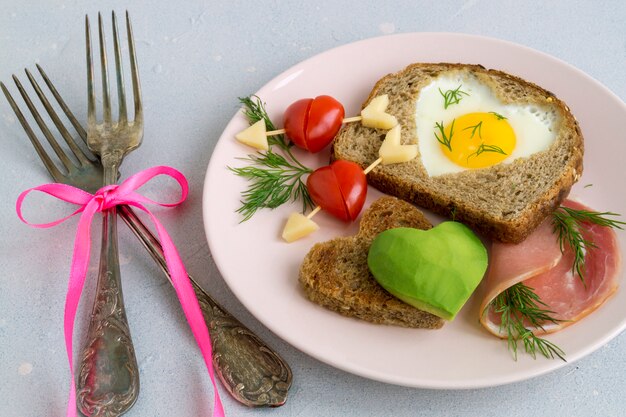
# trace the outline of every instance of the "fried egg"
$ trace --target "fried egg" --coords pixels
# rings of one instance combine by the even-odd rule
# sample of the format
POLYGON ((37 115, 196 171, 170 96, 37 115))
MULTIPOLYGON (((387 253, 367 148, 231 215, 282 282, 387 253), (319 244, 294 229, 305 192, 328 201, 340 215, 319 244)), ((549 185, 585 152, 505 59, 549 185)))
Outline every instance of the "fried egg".
POLYGON ((548 149, 556 139, 556 122, 557 116, 554 111, 535 104, 504 104, 494 93, 490 87, 473 76, 459 73, 440 76, 422 89, 417 99, 415 117, 419 149, 422 162, 429 176, 460 172, 471 169, 487 168, 498 164, 511 162, 548 149))

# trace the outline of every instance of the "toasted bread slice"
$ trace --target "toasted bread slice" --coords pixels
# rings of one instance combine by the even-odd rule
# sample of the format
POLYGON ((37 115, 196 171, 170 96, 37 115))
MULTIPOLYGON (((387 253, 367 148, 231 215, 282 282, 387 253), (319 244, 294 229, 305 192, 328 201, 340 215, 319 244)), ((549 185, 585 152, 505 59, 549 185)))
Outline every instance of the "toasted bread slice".
POLYGON ((434 315, 417 309, 401 301, 382 288, 370 273, 367 262, 369 248, 374 238, 384 230, 399 227, 412 227, 426 230, 433 227, 419 210, 412 205, 393 197, 386 196, 377 200, 364 213, 361 220, 359 232, 356 236, 336 238, 332 240, 314 245, 306 256, 300 269, 299 280, 308 298, 315 303, 342 314, 379 324, 386 324, 406 327, 436 329, 443 326, 444 320, 434 315))
MULTIPOLYGON (((582 173, 583 139, 578 124, 566 105, 550 92, 520 78, 495 70, 488 70, 479 65, 441 64, 413 64, 402 71, 382 78, 374 87, 364 107, 376 96, 386 94, 390 97, 387 112, 396 117, 402 128, 402 143, 417 143, 424 138, 417 137, 415 115, 417 102, 421 89, 439 77, 454 74, 461 77, 469 77, 490 88, 495 97, 505 105, 516 103, 542 109, 555 115, 555 139, 547 149, 509 163, 502 163, 490 167, 434 176, 428 175, 420 155, 412 161, 400 164, 380 165, 368 174, 368 183, 385 192, 466 224, 485 236, 504 242, 521 242, 560 204, 582 173)), ((342 128, 333 143, 331 160, 343 159, 355 162, 365 168, 378 158, 378 152, 386 132, 382 130, 364 127, 358 123, 349 123, 342 128)))

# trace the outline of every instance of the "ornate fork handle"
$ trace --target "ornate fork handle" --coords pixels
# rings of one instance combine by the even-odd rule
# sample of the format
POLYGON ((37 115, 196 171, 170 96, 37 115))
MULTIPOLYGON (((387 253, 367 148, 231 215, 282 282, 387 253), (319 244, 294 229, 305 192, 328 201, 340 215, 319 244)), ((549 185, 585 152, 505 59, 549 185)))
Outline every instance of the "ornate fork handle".
MULTIPOLYGON (((119 416, 131 407, 138 397, 139 385, 139 372, 124 306, 121 284, 117 238, 117 210, 113 208, 103 213, 103 229, 101 254, 96 295, 87 336, 87 342, 82 354, 78 380, 77 404, 82 413, 88 416, 101 417, 110 417, 119 416)), ((104 174, 106 184, 114 182, 117 175, 117 167, 105 167, 104 174)))
MULTIPOLYGON (((257 336, 222 307, 189 276, 204 316, 211 337, 213 353, 213 362, 218 376, 232 396, 240 402, 248 406, 279 406, 285 403, 292 380, 292 372, 287 363, 257 336)), ((122 218, 140 240, 165 273, 169 277, 160 242, 128 206, 119 206, 119 213, 122 218)))

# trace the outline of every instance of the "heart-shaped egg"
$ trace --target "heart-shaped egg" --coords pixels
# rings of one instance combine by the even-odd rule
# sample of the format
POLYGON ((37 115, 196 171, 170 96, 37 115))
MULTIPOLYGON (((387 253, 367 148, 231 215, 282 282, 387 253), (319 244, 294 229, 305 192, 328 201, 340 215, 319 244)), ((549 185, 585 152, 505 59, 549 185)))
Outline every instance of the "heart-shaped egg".
POLYGON ((485 83, 475 76, 454 71, 443 73, 421 89, 415 104, 415 123, 420 157, 427 173, 432 177, 480 168, 487 168, 501 163, 508 164, 519 158, 526 158, 536 153, 547 150, 556 140, 558 128, 558 117, 553 107, 545 103, 503 102, 500 95, 493 86, 498 83, 485 83))
POLYGON ((377 282, 390 293, 405 302, 421 310, 429 312, 447 320, 452 320, 470 297, 483 277, 487 267, 487 252, 481 241, 469 228, 458 222, 444 222, 428 231, 409 228, 397 228, 382 232, 374 239, 368 254, 368 265, 377 282))

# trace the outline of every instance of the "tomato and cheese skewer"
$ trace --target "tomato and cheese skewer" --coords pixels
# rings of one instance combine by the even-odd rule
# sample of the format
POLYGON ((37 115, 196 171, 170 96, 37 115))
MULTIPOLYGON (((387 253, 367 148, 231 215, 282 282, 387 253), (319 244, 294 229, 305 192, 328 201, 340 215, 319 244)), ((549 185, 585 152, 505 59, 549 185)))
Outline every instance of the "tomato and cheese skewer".
POLYGON ((315 98, 301 99, 291 104, 284 113, 284 129, 266 131, 265 120, 260 120, 236 135, 236 140, 261 150, 269 150, 268 136, 284 134, 298 147, 313 153, 321 151, 332 141, 343 123, 347 123, 360 121, 364 126, 381 129, 390 129, 379 151, 379 158, 363 171, 358 164, 347 161, 335 161, 331 165, 317 169, 307 178, 307 189, 317 207, 307 216, 297 213, 290 216, 283 230, 282 236, 286 241, 291 242, 311 233, 319 228, 311 219, 321 209, 344 221, 352 221, 357 218, 364 204, 367 192, 366 175, 380 163, 387 164, 406 162, 414 158, 418 152, 417 145, 401 145, 401 129, 395 116, 385 113, 390 100, 387 95, 375 97, 361 112, 360 116, 344 118, 345 112, 342 104, 330 96, 322 95, 315 98))
POLYGON ((383 129, 390 129, 397 125, 397 119, 386 112, 389 100, 387 95, 375 97, 361 112, 360 116, 344 118, 345 114, 343 105, 330 96, 322 95, 314 99, 310 98, 298 100, 290 105, 285 112, 284 119, 284 128, 270 131, 266 131, 266 126, 263 120, 258 121, 246 129, 235 135, 236 139, 245 144, 260 150, 269 150, 267 136, 285 134, 297 146, 313 153, 318 152, 323 149, 331 142, 343 123, 361 122, 364 126, 383 129))
POLYGON ((353 118, 344 120, 345 113, 343 105, 332 97, 327 95, 322 95, 315 98, 307 98, 299 100, 293 103, 284 111, 284 129, 266 131, 265 121, 260 120, 235 136, 238 141, 261 150, 269 150, 267 136, 285 134, 298 147, 313 153, 319 152, 330 143, 344 122, 354 121, 353 118))
POLYGON ((367 190, 366 175, 378 165, 383 164, 403 163, 411 160, 418 155, 418 145, 402 145, 401 140, 401 127, 397 125, 388 131, 379 151, 379 158, 363 171, 357 163, 341 160, 335 161, 331 165, 320 168, 312 173, 307 180, 307 187, 312 199, 318 206, 307 216, 296 217, 293 213, 284 227, 282 236, 287 242, 291 242, 318 230, 317 226, 311 219, 321 208, 343 221, 352 221, 356 219, 362 208, 365 201, 367 190))

